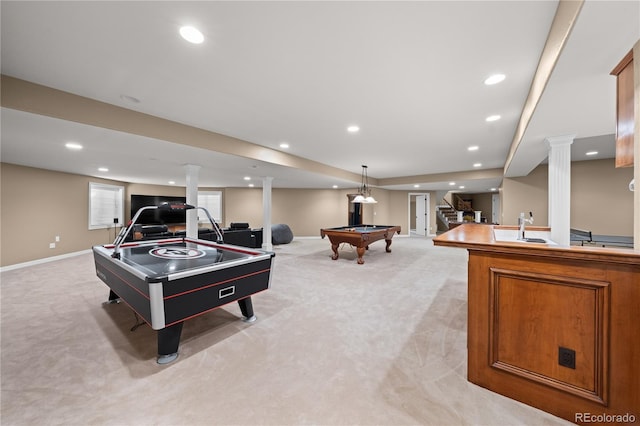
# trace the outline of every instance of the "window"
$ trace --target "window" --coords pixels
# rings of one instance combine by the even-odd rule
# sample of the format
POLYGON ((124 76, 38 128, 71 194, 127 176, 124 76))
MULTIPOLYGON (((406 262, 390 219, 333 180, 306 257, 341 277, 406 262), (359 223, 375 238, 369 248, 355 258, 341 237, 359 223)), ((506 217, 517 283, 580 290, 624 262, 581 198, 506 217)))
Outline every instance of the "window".
POLYGON ((89 230, 107 228, 114 226, 114 219, 118 219, 118 224, 122 225, 124 220, 124 187, 90 182, 89 185, 89 230))
MULTIPOLYGON (((206 209, 214 220, 219 224, 222 222, 222 191, 198 191, 197 207, 202 207, 206 209)), ((199 223, 209 223, 209 220, 204 212, 198 209, 198 219, 199 223)))

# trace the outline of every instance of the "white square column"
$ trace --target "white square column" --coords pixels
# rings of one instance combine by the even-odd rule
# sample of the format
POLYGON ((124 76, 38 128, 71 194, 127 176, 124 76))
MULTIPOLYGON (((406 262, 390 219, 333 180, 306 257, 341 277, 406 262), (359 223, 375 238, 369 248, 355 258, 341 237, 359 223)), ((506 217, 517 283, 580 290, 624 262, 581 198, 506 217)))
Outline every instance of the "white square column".
POLYGON ((551 240, 562 246, 570 246, 570 210, 571 188, 571 148, 575 135, 566 135, 564 136, 550 137, 545 139, 549 144, 548 187, 548 209, 549 225, 551 229, 551 240))
MULTIPOLYGON (((186 171, 186 200, 187 204, 197 207, 198 203, 198 182, 200 166, 188 164, 184 166, 186 171)), ((197 209, 186 210, 186 237, 198 239, 198 228, 197 209)))
POLYGON ((271 229, 272 197, 272 185, 273 177, 262 177, 263 185, 263 240, 262 247, 264 250, 271 251, 273 250, 271 229))

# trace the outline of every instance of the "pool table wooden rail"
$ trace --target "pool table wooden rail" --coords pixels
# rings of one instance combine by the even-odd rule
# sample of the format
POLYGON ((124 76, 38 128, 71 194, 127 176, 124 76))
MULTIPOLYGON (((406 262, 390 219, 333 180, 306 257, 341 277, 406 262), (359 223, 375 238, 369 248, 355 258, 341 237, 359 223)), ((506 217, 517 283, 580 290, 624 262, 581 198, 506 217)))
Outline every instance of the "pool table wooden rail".
POLYGON ((321 238, 327 236, 331 243, 331 247, 333 252, 332 259, 336 261, 339 257, 338 251, 340 244, 347 243, 356 248, 358 257, 357 264, 364 264, 364 255, 370 244, 376 241, 384 239, 386 243, 385 252, 391 252, 390 246, 392 241, 392 238, 395 233, 401 234, 401 226, 373 225, 358 225, 356 226, 349 226, 334 228, 324 228, 320 230, 321 238))

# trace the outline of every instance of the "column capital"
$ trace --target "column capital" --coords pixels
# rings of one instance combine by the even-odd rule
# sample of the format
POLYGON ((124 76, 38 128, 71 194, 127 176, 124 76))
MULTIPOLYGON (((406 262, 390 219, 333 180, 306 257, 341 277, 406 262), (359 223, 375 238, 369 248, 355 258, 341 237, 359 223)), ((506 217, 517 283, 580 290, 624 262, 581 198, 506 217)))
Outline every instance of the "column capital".
POLYGON ((189 164, 185 164, 184 167, 187 173, 196 173, 200 170, 201 166, 197 165, 189 164))
POLYGON ((567 135, 562 135, 546 137, 545 140, 549 145, 551 147, 557 146, 568 145, 572 144, 575 138, 576 134, 569 134, 567 135))

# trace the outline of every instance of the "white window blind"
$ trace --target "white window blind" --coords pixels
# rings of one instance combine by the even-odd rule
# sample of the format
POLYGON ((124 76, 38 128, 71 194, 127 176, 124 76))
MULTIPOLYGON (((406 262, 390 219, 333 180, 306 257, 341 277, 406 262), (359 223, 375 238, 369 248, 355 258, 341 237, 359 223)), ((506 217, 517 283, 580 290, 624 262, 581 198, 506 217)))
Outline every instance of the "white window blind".
MULTIPOLYGON (((197 207, 201 207, 205 208, 216 222, 216 223, 221 224, 222 220, 222 191, 198 191, 198 203, 197 207)), ((198 221, 201 223, 210 223, 204 211, 198 210, 198 221)))
POLYGON ((112 227, 114 224, 114 219, 118 218, 118 224, 122 226, 124 219, 124 187, 89 182, 89 230, 112 227))

